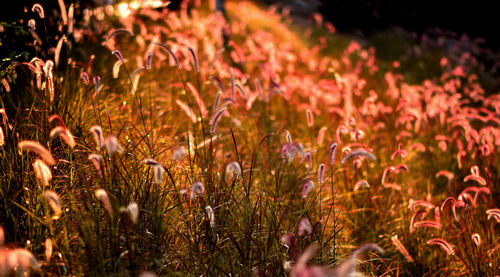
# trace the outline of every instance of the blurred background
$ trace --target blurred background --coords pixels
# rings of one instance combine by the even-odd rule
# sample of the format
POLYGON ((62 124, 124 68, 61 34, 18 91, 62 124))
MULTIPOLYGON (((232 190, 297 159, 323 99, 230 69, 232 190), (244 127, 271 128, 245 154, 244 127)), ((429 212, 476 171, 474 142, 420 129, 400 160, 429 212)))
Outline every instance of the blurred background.
POLYGON ((336 27, 338 32, 354 32, 362 35, 369 36, 374 32, 399 27, 418 34, 439 29, 446 33, 452 32, 459 36, 465 33, 471 38, 484 38, 486 43, 489 47, 498 49, 500 42, 498 30, 497 1, 480 1, 423 0, 415 1, 387 0, 262 0, 261 2, 269 4, 273 3, 291 8, 292 13, 302 16, 315 12, 319 12, 336 27))
MULTIPOLYGON (((476 1, 426 0, 412 1, 390 0, 258 0, 261 4, 270 5, 275 4, 282 8, 289 8, 292 15, 299 19, 310 19, 312 14, 319 12, 336 27, 337 31, 342 32, 354 33, 365 36, 369 36, 374 32, 399 27, 411 32, 421 34, 427 31, 438 29, 448 32, 453 32, 459 35, 466 33, 471 38, 484 38, 486 44, 491 48, 499 49, 500 41, 498 34, 497 1, 488 1, 484 0, 476 1)), ((24 12, 25 7, 31 7, 33 3, 40 2, 46 7, 52 7, 57 8, 57 1, 46 1, 21 0, 23 1, 14 1, 9 4, 9 9, 5 8, 0 11, 1 20, 7 20, 17 18, 24 12)), ((114 0, 78 0, 76 1, 65 1, 79 3, 81 7, 100 5, 118 2, 114 0)), ((179 7, 180 2, 190 0, 173 0, 170 6, 171 10, 179 7)))

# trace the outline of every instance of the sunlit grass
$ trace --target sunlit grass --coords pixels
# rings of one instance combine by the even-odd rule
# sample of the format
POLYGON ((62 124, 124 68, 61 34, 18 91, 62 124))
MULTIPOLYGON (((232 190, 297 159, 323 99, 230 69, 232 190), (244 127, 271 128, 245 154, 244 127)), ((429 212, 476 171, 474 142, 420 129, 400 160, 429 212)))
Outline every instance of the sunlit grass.
POLYGON ((14 84, 11 74, 1 92, 1 182, 0 275, 29 271, 50 275, 138 275, 142 273, 193 275, 326 276, 344 276, 360 272, 370 275, 457 275, 490 276, 500 269, 498 190, 498 162, 500 97, 483 89, 478 76, 488 74, 475 65, 471 55, 459 60, 429 52, 400 61, 408 47, 419 47, 417 42, 398 41, 402 43, 377 54, 384 36, 371 39, 368 44, 339 35, 318 17, 314 25, 294 26, 286 15, 245 2, 231 2, 227 4, 228 21, 205 5, 173 13, 127 4, 86 10, 72 33, 60 17, 48 22, 34 13, 39 34, 45 25, 56 24, 68 39, 45 42, 62 50, 54 52, 38 48, 40 58, 12 63, 18 75, 14 84), (418 75, 421 66, 410 64, 420 57, 430 71, 418 75), (371 250, 357 267, 356 256, 365 250, 371 250))

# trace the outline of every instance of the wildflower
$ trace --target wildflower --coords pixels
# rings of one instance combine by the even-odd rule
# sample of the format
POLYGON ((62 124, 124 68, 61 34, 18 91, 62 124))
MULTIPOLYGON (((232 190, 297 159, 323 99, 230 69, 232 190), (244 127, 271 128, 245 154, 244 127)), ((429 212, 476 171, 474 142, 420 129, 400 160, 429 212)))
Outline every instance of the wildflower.
POLYGON ((67 25, 68 20, 67 17, 67 12, 65 4, 63 0, 58 0, 58 2, 60 9, 61 12, 61 16, 63 20, 63 25, 67 25))
POLYGON ((54 217, 53 215, 52 219, 59 219, 62 212, 59 197, 57 193, 51 190, 47 190, 44 194, 45 199, 47 200, 50 206, 54 212, 54 217))
POLYGON ((177 105, 179 105, 184 111, 186 113, 193 123, 195 123, 197 122, 197 118, 195 114, 190 107, 178 99, 176 101, 177 105))
POLYGON ((397 235, 395 235, 391 237, 391 240, 394 245, 407 260, 408 262, 412 262, 414 261, 410 254, 409 253, 406 248, 399 239, 397 235))
POLYGON ((202 183, 198 181, 194 181, 191 187, 191 193, 190 198, 191 200, 204 193, 204 187, 202 183))
POLYGON ((200 112, 203 117, 207 115, 208 113, 208 111, 204 102, 196 88, 190 83, 188 82, 186 86, 194 97, 196 101, 199 108, 200 112))
POLYGON ((154 45, 156 45, 168 52, 172 57, 173 58, 175 63, 177 67, 179 67, 179 63, 177 58, 171 49, 166 45, 162 43, 155 42, 154 45))
POLYGON ((212 117, 210 121, 210 133, 213 134, 215 133, 216 127, 218 122, 222 116, 222 115, 226 110, 226 108, 224 106, 217 111, 216 112, 212 117))
POLYGON ((207 218, 210 224, 210 227, 214 228, 215 226, 215 217, 214 212, 211 206, 206 206, 205 211, 206 209, 207 217, 207 218))
POLYGON ((341 164, 345 164, 345 162, 355 157, 362 156, 367 158, 373 161, 376 160, 375 156, 371 153, 367 151, 362 149, 358 149, 353 151, 348 154, 341 160, 341 164))
POLYGON ((295 155, 296 151, 294 147, 293 147, 291 143, 285 143, 282 147, 280 151, 281 157, 289 162, 291 162, 293 159, 295 155))
POLYGON ((240 84, 236 83, 235 85, 238 90, 240 94, 240 95, 244 101, 247 101, 247 97, 245 92, 243 88, 242 88, 240 84))
POLYGON ((180 146, 178 147, 173 149, 172 152, 172 160, 176 161, 183 157, 187 154, 187 151, 185 147, 184 146, 180 146))
POLYGON ((393 153, 391 157, 391 160, 394 160, 396 157, 401 156, 402 159, 406 159, 406 158, 408 155, 407 151, 403 150, 402 147, 402 143, 399 143, 398 146, 398 150, 393 153))
POLYGON ((257 92, 255 95, 259 97, 259 99, 263 100, 263 91, 261 83, 259 79, 254 79, 254 82, 257 92))
POLYGON ((32 7, 32 12, 37 12, 40 18, 43 19, 45 18, 44 11, 43 7, 38 3, 35 3, 32 7))
POLYGON ((0 247, 2 247, 4 245, 5 241, 5 232, 2 226, 0 226, 0 247))
POLYGON ((0 126, 0 146, 6 145, 5 144, 5 138, 4 133, 2 128, 0 126))
POLYGON ((49 165, 55 165, 55 161, 52 155, 49 150, 48 150, 40 144, 34 141, 21 141, 18 145, 19 149, 22 150, 26 150, 31 151, 37 154, 49 165))
POLYGON ((119 73, 121 66, 124 62, 123 62, 119 60, 118 60, 114 63, 112 73, 114 79, 118 78, 119 77, 119 73))
POLYGON ((451 172, 444 170, 442 170, 437 173, 436 173, 435 177, 437 178, 441 176, 447 177, 449 184, 454 177, 454 174, 451 172))
POLYGON ((117 137, 112 135, 110 136, 108 136, 104 141, 104 146, 110 154, 112 154, 116 152, 122 153, 123 151, 123 149, 119 143, 117 137))
POLYGON ((112 51, 112 53, 122 64, 124 63, 124 59, 122 54, 121 53, 118 49, 116 49, 112 51))
POLYGON ((144 67, 140 67, 133 71, 130 75, 130 79, 132 80, 132 84, 131 93, 133 95, 136 93, 139 82, 141 76, 142 75, 138 73, 141 73, 144 69, 144 67))
POLYGON ((474 208, 477 204, 477 201, 481 193, 488 194, 490 194, 491 193, 489 188, 487 187, 480 187, 482 188, 474 187, 468 187, 462 191, 458 197, 458 199, 464 201, 462 200, 468 199, 466 200, 470 201, 474 208), (474 197, 473 197, 468 193, 471 191, 475 193, 474 197))
POLYGON ((252 108, 253 104, 258 97, 259 97, 259 93, 253 93, 248 97, 247 102, 245 106, 247 111, 248 111, 252 108))
POLYGON ((342 135, 349 133, 349 130, 346 126, 342 124, 343 125, 339 125, 336 131, 336 133, 337 141, 342 142, 342 135))
POLYGON ((151 158, 149 158, 145 160, 144 163, 152 167, 153 169, 154 183, 157 184, 161 184, 163 176, 163 175, 165 172, 165 170, 162 164, 151 158))
POLYGON ((301 196, 304 200, 307 197, 308 193, 314 189, 314 182, 312 180, 308 179, 303 183, 301 191, 301 196))
POLYGON ((298 142, 296 142, 291 145, 294 147, 301 157, 304 157, 305 155, 305 153, 304 148, 302 144, 298 142))
POLYGON ((2 118, 2 123, 5 129, 5 135, 9 134, 8 133, 9 127, 7 113, 6 115, 5 109, 1 108, 0 109, 0 114, 2 118))
POLYGON ((441 224, 440 210, 438 206, 434 209, 435 213, 435 220, 425 220, 417 222, 415 222, 413 226, 416 228, 423 227, 429 227, 439 229, 441 229, 442 225, 441 224))
POLYGON ((102 128, 99 126, 95 125, 90 127, 90 131, 91 131, 94 137, 94 140, 96 144, 98 149, 102 149, 100 148, 104 147, 104 140, 102 128))
POLYGON ((104 189, 99 189, 95 191, 95 194, 96 198, 100 200, 105 210, 108 214, 110 218, 113 218, 113 214, 112 205, 109 197, 107 193, 104 189))
POLYGON ((284 234, 281 238, 280 241, 284 246, 285 246, 289 248, 291 244, 294 239, 293 235, 289 233, 284 234))
POLYGON ((353 170, 356 171, 361 168, 362 162, 362 158, 356 158, 355 160, 354 158, 353 165, 353 170))
POLYGON ((414 213, 410 221, 410 223, 409 232, 412 233, 415 231, 415 227, 414 224, 416 219, 420 216, 424 217, 427 213, 427 211, 425 210, 419 210, 415 213, 414 213))
POLYGON ((443 239, 439 238, 434 238, 427 241, 427 244, 432 245, 432 244, 439 245, 442 249, 446 251, 447 255, 455 255, 452 245, 443 239))
POLYGON ((408 172, 409 170, 407 165, 403 164, 401 164, 397 165, 394 169, 394 170, 396 174, 401 172, 402 171, 408 172))
POLYGON ((365 136, 365 132, 363 130, 355 129, 355 131, 354 129, 352 133, 351 131, 351 136, 352 140, 357 141, 358 141, 364 138, 365 136))
POLYGON ((493 218, 498 223, 500 223, 500 209, 494 208, 496 209, 490 209, 486 211, 487 216, 488 215, 487 219, 489 220, 493 218))
POLYGON ((324 179, 324 172, 325 166, 322 162, 318 167, 317 173, 318 175, 318 184, 321 185, 323 183, 324 179))
POLYGON ((51 179, 52 179, 52 175, 50 169, 42 160, 38 159, 37 158, 33 164, 33 166, 34 170, 38 179, 42 182, 43 186, 48 186, 51 179))
POLYGON ((475 165, 471 167, 471 174, 467 176, 464 178, 464 182, 471 181, 475 181, 481 185, 484 186, 487 184, 484 178, 479 175, 479 167, 475 165))
POLYGON ((452 209, 454 216, 454 218, 457 222, 459 219, 459 217, 456 211, 456 208, 465 206, 465 202, 461 200, 458 200, 452 197, 448 197, 448 198, 444 200, 441 206, 441 210, 444 210, 448 203, 452 203, 452 209))
POLYGON ((389 173, 395 171, 395 167, 393 166, 389 166, 387 167, 386 167, 382 176, 381 183, 384 184, 385 184, 386 178, 389 173))
POLYGON ((16 272, 18 276, 27 276, 30 268, 37 270, 42 266, 40 264, 34 256, 29 250, 21 248, 10 249, 6 248, 0 248, 0 276, 10 276, 11 273, 16 272))
POLYGON ((292 138, 290 132, 287 130, 285 130, 285 135, 287 143, 292 144, 292 138))
POLYGON ((52 239, 48 238, 45 240, 45 257, 47 262, 49 262, 52 255, 53 249, 52 239))
POLYGON ((214 85, 218 88, 219 92, 221 92, 221 94, 225 94, 225 90, 222 82, 220 78, 216 76, 211 76, 210 78, 214 85))
POLYGON ((28 22, 28 26, 31 30, 35 31, 33 30, 36 30, 36 23, 34 19, 30 19, 28 22))
POLYGON ((309 127, 312 127, 314 124, 314 120, 313 115, 311 109, 306 109, 307 123, 309 127))
POLYGON ((290 272, 292 269, 292 262, 288 260, 284 260, 286 261, 283 261, 283 270, 287 272, 290 272))
POLYGON ((422 206, 429 209, 433 209, 435 206, 430 202, 426 200, 416 200, 410 199, 409 202, 408 208, 412 210, 419 206, 422 206))
POLYGON ((73 33, 73 29, 74 21, 73 22, 74 16, 74 4, 71 4, 68 10, 68 27, 67 32, 68 34, 72 34, 73 33))
POLYGON ((102 160, 102 156, 98 154, 92 153, 93 154, 89 154, 88 159, 89 160, 92 162, 98 173, 101 178, 104 177, 103 170, 102 160))
POLYGON ((117 29, 112 32, 111 33, 107 38, 106 41, 108 41, 115 36, 119 34, 126 34, 130 36, 134 36, 134 33, 130 31, 129 31, 126 29, 120 28, 122 29, 117 29))
POLYGON ((133 202, 129 204, 126 209, 128 214, 130 218, 134 224, 137 223, 139 216, 139 208, 137 203, 135 202, 133 202))
POLYGON ((199 73, 199 68, 198 61, 197 57, 194 51, 191 47, 186 48, 188 49, 193 59, 194 67, 197 73, 198 71, 199 73))
POLYGON ((216 98, 213 105, 212 110, 213 113, 215 113, 219 105, 222 95, 222 91, 219 90, 217 93, 216 98))
POLYGON ((236 101, 235 96, 234 73, 232 68, 230 68, 230 77, 231 93, 231 101, 235 102, 236 101))
POLYGON ((65 127, 61 126, 57 126, 53 128, 50 133, 50 137, 52 138, 56 136, 59 136, 66 144, 72 148, 74 148, 75 144, 75 142, 73 136, 69 130, 65 127))
POLYGON ((279 85, 275 81, 271 80, 271 84, 269 88, 269 92, 265 100, 267 102, 269 102, 271 99, 272 95, 277 93, 280 94, 282 93, 282 91, 279 85))
POLYGON ((471 235, 471 238, 476 245, 479 246, 480 246, 481 242, 481 238, 479 234, 477 233, 475 233, 471 235))
POLYGON ((144 271, 138 276, 141 277, 157 277, 157 275, 153 272, 148 271, 144 271))
POLYGON ((54 55, 54 59, 55 65, 59 65, 60 55, 62 49, 63 43, 64 43, 68 40, 67 39, 66 35, 63 35, 58 41, 54 55))
POLYGON ((95 91, 95 93, 99 92, 100 88, 101 77, 99 76, 95 76, 93 79, 95 91))
POLYGON ((408 167, 404 164, 400 164, 396 166, 388 166, 384 171, 381 182, 383 184, 385 184, 386 180, 387 177, 389 173, 393 172, 396 174, 400 173, 402 171, 408 172, 409 171, 408 167))
POLYGON ((357 257, 363 252, 368 251, 375 251, 380 253, 384 252, 382 248, 380 248, 377 244, 369 243, 361 246, 356 249, 347 260, 343 262, 336 268, 335 267, 335 272, 338 274, 332 276, 356 276, 360 275, 356 268, 359 261, 357 257))
POLYGON ((236 177, 241 176, 242 172, 241 168, 238 162, 234 161, 232 162, 230 162, 226 167, 226 173, 230 176, 234 176, 236 177))
POLYGON ((307 160, 307 166, 308 168, 312 168, 313 166, 312 154, 316 151, 314 150, 315 151, 310 151, 306 152, 304 156, 301 160, 301 164, 304 160, 307 160))
POLYGON ((306 156, 305 155, 304 149, 301 143, 285 143, 282 147, 280 151, 281 157, 289 162, 292 162, 297 153, 302 157, 306 156))
POLYGON ((200 149, 206 146, 207 144, 212 143, 213 143, 218 140, 221 136, 222 135, 216 135, 209 138, 208 138, 194 147, 194 146, 192 143, 191 145, 193 148, 193 150, 190 149, 190 153, 193 153, 194 149, 200 149))
POLYGON ((88 86, 90 82, 88 74, 86 72, 82 72, 80 76, 80 78, 85 86, 88 86))
POLYGON ((299 221, 298 226, 298 233, 296 233, 300 236, 308 235, 312 233, 313 229, 312 226, 310 222, 307 218, 303 218, 299 221))
POLYGON ((338 143, 334 142, 330 145, 329 150, 329 161, 330 165, 333 165, 335 157, 335 149, 337 148, 337 144, 338 143))
POLYGON ((48 121, 51 122, 55 121, 57 125, 57 126, 61 126, 62 127, 67 128, 62 118, 57 114, 54 114, 49 117, 48 121))
MULTIPOLYGON (((4 88, 6 92, 10 92, 11 90, 10 86, 8 82, 5 78, 2 78, 0 81, 4 87, 4 88)), ((29 25, 30 20, 28 23, 29 25)))
POLYGON ((369 189, 370 187, 369 183, 366 180, 362 179, 364 180, 360 180, 355 184, 354 189, 354 191, 356 191, 362 188, 364 188, 369 189))
POLYGON ((149 71, 151 70, 152 64, 153 53, 149 52, 147 53, 146 64, 146 70, 149 71))
POLYGON ((357 266, 359 263, 358 257, 362 252, 371 250, 381 253, 384 251, 376 244, 368 243, 361 246, 352 253, 350 257, 335 268, 326 267, 320 266, 307 266, 307 262, 312 258, 313 258, 319 247, 315 244, 309 245, 300 256, 290 272, 290 277, 313 276, 359 276, 363 276, 357 270, 357 266))
POLYGON ((323 139, 324 141, 325 134, 327 130, 327 127, 323 126, 319 131, 318 134, 317 139, 317 143, 320 147, 323 143, 323 139))

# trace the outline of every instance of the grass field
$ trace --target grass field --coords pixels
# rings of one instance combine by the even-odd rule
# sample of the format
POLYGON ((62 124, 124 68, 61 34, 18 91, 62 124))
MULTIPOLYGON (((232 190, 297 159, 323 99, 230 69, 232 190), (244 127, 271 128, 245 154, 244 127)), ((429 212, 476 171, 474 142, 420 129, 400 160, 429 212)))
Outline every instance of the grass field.
POLYGON ((132 2, 90 9, 59 0, 59 10, 43 10, 43 5, 34 5, 18 23, 2 22, 2 44, 10 55, 2 59, 0 77, 0 275, 175 276, 500 276, 500 228, 499 191, 500 94, 495 56, 470 39, 414 39, 403 33, 383 33, 365 40, 335 33, 334 27, 317 16, 311 25, 295 24, 287 12, 242 1, 228 1, 226 18, 205 1, 193 1, 193 7, 175 12, 150 8, 156 1, 132 2), (8 46, 15 38, 26 40, 27 54, 8 46))

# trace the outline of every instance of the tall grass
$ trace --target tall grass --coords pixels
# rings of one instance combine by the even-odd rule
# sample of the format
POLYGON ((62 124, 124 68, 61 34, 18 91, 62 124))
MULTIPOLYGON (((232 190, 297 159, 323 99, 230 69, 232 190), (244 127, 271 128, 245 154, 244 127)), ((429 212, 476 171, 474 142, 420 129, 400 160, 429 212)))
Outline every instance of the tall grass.
MULTIPOLYGON (((50 275, 136 275, 152 272, 158 275, 179 275, 344 276, 361 272, 372 275, 495 275, 500 267, 498 241, 498 162, 500 97, 481 89, 477 69, 449 62, 436 69, 440 75, 417 84, 406 83, 404 71, 376 59, 376 50, 352 41, 342 49, 329 49, 328 40, 339 38, 319 27, 304 27, 303 36, 287 29, 287 17, 274 10, 266 11, 248 2, 228 3, 228 21, 204 5, 172 12, 125 4, 83 10, 82 21, 73 22, 72 14, 81 10, 68 11, 65 19, 44 13, 44 24, 60 25, 58 37, 67 39, 46 42, 60 49, 57 59, 48 48, 29 61, 16 61, 17 79, 1 92, 3 144, 0 149, 1 183, 0 275, 28 271, 50 275), (367 250, 375 251, 358 266, 358 255, 367 250), (297 41, 281 40, 276 33, 289 32, 297 41), (242 17, 241 8, 253 12, 242 17), (17 257, 14 264, 7 262, 9 257, 17 257)), ((42 6, 33 7, 39 13, 42 6)))

